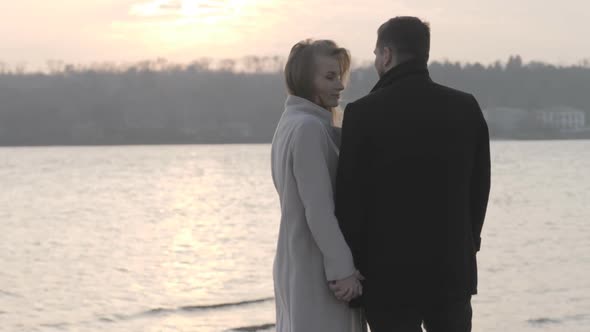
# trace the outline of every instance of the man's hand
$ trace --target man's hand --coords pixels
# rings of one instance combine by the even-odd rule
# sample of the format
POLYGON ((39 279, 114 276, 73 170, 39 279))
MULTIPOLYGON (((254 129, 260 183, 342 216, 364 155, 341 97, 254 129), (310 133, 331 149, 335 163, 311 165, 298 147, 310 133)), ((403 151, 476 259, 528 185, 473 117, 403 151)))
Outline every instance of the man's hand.
POLYGON ((357 270, 353 275, 341 280, 333 281, 329 282, 329 287, 334 293, 337 298, 342 301, 348 302, 354 298, 362 295, 362 286, 360 281, 365 279, 357 270))

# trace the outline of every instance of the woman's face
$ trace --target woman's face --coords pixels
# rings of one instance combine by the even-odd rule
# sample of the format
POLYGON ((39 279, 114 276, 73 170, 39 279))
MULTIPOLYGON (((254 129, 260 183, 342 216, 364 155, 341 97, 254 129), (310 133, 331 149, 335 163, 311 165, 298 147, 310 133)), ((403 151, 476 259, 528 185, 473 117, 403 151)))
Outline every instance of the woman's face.
POLYGON ((342 80, 340 64, 336 57, 322 56, 317 56, 315 60, 314 89, 314 96, 313 101, 317 104, 328 109, 339 106, 340 93, 344 88, 342 80))

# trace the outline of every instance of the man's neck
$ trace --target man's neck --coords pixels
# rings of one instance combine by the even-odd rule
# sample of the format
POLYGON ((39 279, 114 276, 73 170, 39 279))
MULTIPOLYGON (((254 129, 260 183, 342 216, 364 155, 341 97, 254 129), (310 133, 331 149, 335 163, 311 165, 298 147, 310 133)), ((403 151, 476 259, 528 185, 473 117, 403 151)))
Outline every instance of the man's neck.
POLYGON ((411 57, 395 58, 395 56, 392 60, 392 63, 386 67, 384 69, 383 75, 384 75, 400 65, 413 60, 417 58, 411 57))
POLYGON ((404 77, 411 75, 420 74, 425 74, 429 80, 428 73, 427 63, 418 59, 411 59, 400 63, 395 66, 393 66, 380 76, 379 80, 372 90, 372 92, 391 84, 392 82, 404 77))

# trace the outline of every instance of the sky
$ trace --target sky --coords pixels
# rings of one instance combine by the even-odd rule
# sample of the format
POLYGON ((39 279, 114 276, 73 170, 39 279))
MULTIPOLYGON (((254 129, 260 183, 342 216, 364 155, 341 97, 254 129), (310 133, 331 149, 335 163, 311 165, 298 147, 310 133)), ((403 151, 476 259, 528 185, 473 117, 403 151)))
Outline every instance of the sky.
POLYGON ((510 55, 521 55, 526 62, 535 60, 564 65, 577 63, 590 57, 590 1, 584 0, 368 0, 85 0, 0 0, 0 61, 13 66, 18 64, 38 68, 44 67, 49 60, 60 60, 74 64, 87 64, 101 62, 131 62, 162 57, 174 62, 187 63, 200 58, 238 58, 249 55, 277 55, 286 57, 292 45, 305 38, 331 39, 350 50, 356 63, 372 62, 377 29, 381 23, 394 16, 406 15, 417 16, 431 24, 431 60, 442 60, 489 63, 499 60, 505 61, 510 55))

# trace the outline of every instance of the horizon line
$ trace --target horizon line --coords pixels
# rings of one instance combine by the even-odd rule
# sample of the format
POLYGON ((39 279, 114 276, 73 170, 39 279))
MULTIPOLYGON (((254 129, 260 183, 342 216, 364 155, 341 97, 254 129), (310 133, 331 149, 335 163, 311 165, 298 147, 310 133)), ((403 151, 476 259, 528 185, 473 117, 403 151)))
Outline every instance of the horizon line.
MULTIPOLYGON (((11 63, 4 61, 0 58, 0 74, 49 74, 69 71, 100 70, 110 69, 114 71, 125 70, 139 67, 145 69, 159 71, 174 69, 187 69, 193 65, 206 66, 205 70, 217 71, 225 69, 234 72, 252 72, 247 67, 254 66, 258 69, 269 63, 247 63, 251 61, 272 61, 283 66, 288 57, 276 55, 246 55, 232 58, 224 57, 198 57, 188 61, 174 61, 161 56, 134 60, 110 60, 79 62, 69 62, 58 59, 46 59, 44 65, 35 67, 31 69, 26 61, 11 63)), ((429 66, 434 63, 447 64, 458 64, 462 66, 469 66, 480 65, 484 67, 500 66, 505 67, 510 61, 515 60, 520 62, 522 66, 539 64, 561 68, 570 68, 575 67, 590 68, 590 57, 582 58, 576 62, 567 64, 538 60, 524 61, 521 55, 515 54, 510 54, 505 61, 498 59, 490 62, 474 61, 456 61, 445 57, 441 59, 432 59, 428 61, 429 66)), ((373 60, 352 60, 351 69, 365 68, 373 65, 373 60)), ((272 70, 257 70, 262 71, 274 72, 276 68, 272 70)))

